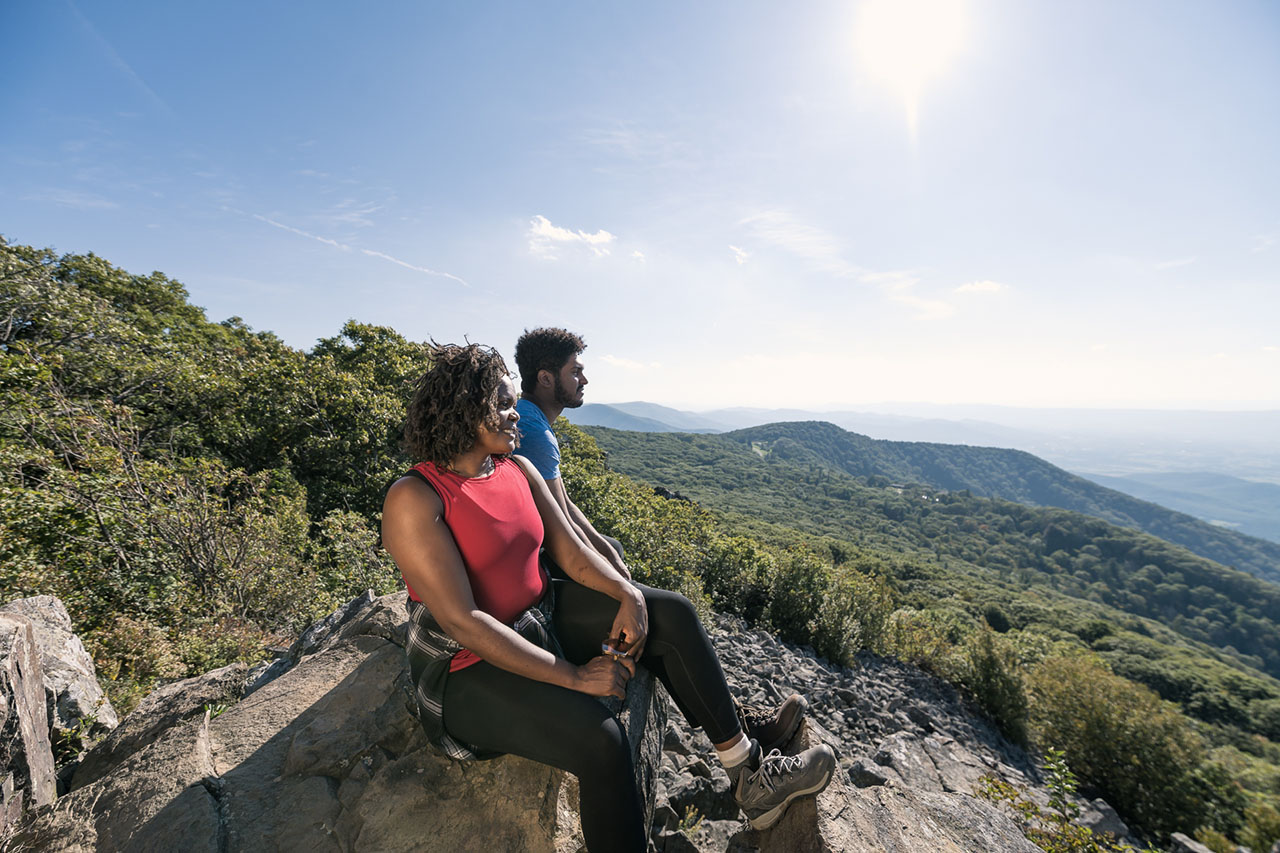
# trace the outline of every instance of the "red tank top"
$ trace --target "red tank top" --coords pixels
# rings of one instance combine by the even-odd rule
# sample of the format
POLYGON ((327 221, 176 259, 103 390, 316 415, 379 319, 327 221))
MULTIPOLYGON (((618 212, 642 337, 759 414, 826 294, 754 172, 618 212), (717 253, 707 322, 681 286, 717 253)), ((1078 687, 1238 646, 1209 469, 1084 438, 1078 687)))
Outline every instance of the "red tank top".
MULTIPOLYGON (((493 474, 482 478, 465 478, 427 462, 414 466, 435 488, 443 503, 444 516, 463 559, 474 599, 479 608, 505 624, 511 624, 545 595, 549 579, 541 567, 538 557, 544 534, 544 529, 527 480, 519 465, 510 459, 496 459, 493 474)), ((466 649, 455 654, 449 671, 456 671, 481 659, 466 649)), ((415 600, 422 600, 410 586, 409 595, 415 600)))

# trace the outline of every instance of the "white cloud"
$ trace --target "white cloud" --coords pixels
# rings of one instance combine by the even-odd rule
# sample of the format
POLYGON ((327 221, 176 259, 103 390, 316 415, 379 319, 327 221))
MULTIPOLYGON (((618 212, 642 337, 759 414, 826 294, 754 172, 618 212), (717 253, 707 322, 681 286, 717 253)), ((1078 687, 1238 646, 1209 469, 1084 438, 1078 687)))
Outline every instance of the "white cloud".
POLYGON ((75 3, 67 3, 81 25, 97 43, 111 64, 124 74, 146 98, 170 117, 175 117, 175 113, 169 106, 137 73, 124 59, 80 10, 75 3))
POLYGON ((730 250, 733 252, 737 264, 741 265, 745 263, 750 256, 750 253, 734 245, 729 245, 730 250))
POLYGON ((256 219, 272 226, 340 249, 344 251, 351 251, 351 247, 330 238, 322 237, 303 230, 279 222, 258 214, 251 214, 252 218, 256 219))
POLYGON ((371 216, 384 207, 371 202, 361 202, 348 198, 334 206, 331 211, 321 217, 337 225, 354 225, 364 227, 372 226, 374 223, 371 216))
POLYGON ((955 288, 953 292, 960 293, 991 293, 1000 292, 1008 289, 1008 286, 1002 283, 991 280, 979 280, 963 284, 955 288))
MULTIPOLYGON (((447 278, 469 287, 469 283, 456 275, 412 264, 383 252, 365 248, 358 249, 365 256, 378 258, 417 272, 433 276, 447 278)), ((333 247, 348 252, 353 251, 353 247, 333 239, 317 235, 285 224, 258 214, 249 214, 252 218, 277 228, 333 247)), ((241 215, 245 214, 232 208, 223 208, 229 211, 241 215)))
POLYGON ((56 188, 45 190, 35 194, 26 196, 24 200, 47 202, 80 210, 97 210, 116 209, 120 206, 114 202, 95 194, 56 188))
POLYGON ((616 236, 602 229, 592 234, 581 230, 575 231, 554 225, 545 216, 537 215, 530 221, 528 233, 530 254, 548 260, 558 260, 558 248, 569 246, 583 246, 589 249, 598 257, 610 254, 609 245, 616 241, 616 236))
POLYGON ((1265 345, 1261 347, 1262 351, 1267 352, 1280 352, 1280 346, 1269 345, 1265 345))
POLYGON ((459 277, 449 273, 435 270, 411 264, 387 254, 377 251, 366 249, 361 249, 361 252, 366 255, 383 259, 406 268, 426 274, 436 276, 444 277, 458 282, 469 287, 469 283, 459 277))
POLYGON ((1159 271, 1187 266, 1196 262, 1198 258, 1194 256, 1183 258, 1170 260, 1157 263, 1154 268, 1159 271))
POLYGON ((630 371, 638 371, 662 368, 662 363, 655 361, 646 363, 631 359, 624 358, 611 355, 603 355, 600 360, 614 367, 630 371))
POLYGON ((921 296, 913 291, 919 283, 918 279, 906 273, 882 273, 867 277, 879 281, 882 290, 889 299, 912 308, 919 312, 922 318, 940 318, 950 315, 954 310, 953 306, 944 301, 921 296))
POLYGON ((1254 244, 1251 250, 1254 253, 1260 253, 1272 249, 1280 240, 1280 233, 1275 232, 1268 234, 1261 234, 1253 236, 1254 244))
POLYGON ((799 221, 786 212, 778 210, 767 210, 743 219, 741 224, 748 226, 757 239, 788 251, 808 261, 821 270, 840 277, 857 278, 865 275, 866 271, 843 259, 843 247, 835 236, 824 230, 799 221))
POLYGON ((646 259, 644 254, 640 250, 636 250, 631 253, 631 257, 643 263, 646 259))

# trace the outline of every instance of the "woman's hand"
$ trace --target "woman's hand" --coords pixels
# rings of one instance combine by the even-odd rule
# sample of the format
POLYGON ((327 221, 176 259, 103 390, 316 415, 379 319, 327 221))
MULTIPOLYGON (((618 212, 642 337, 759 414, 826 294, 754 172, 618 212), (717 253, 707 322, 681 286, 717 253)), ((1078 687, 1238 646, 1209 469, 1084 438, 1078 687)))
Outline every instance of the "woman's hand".
POLYGON ((623 596, 609 636, 622 639, 620 649, 625 651, 627 657, 633 661, 638 660, 642 654, 644 645, 647 639, 648 623, 647 607, 642 593, 633 586, 627 585, 629 594, 623 596))
POLYGON ((601 655, 590 660, 584 665, 577 667, 576 680, 573 689, 593 696, 602 697, 608 696, 624 700, 627 681, 634 675, 635 667, 634 661, 626 657, 618 658, 608 655, 601 655))

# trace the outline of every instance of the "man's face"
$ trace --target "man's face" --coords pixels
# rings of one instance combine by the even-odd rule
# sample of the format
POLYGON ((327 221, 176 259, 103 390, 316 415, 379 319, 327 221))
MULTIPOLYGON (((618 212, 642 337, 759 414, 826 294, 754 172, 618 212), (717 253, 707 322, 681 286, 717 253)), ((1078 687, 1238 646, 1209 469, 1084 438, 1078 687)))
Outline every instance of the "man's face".
POLYGON ((576 354, 568 360, 565 364, 554 376, 555 383, 554 387, 556 404, 565 408, 579 408, 583 403, 584 388, 588 383, 583 370, 583 366, 576 354))

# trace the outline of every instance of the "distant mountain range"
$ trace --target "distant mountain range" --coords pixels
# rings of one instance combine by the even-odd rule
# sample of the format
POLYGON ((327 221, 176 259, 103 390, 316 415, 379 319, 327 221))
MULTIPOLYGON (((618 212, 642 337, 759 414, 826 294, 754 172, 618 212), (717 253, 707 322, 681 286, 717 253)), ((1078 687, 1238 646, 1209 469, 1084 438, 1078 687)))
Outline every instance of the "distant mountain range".
POLYGON ((1216 525, 1230 528, 1245 534, 1280 542, 1280 485, 1251 481, 1212 472, 1169 472, 1110 476, 1095 474, 1082 474, 1087 478, 1115 490, 1195 516, 1216 525))
MULTIPOLYGON (((1068 509, 1148 533, 1181 546, 1200 556, 1274 582, 1280 582, 1280 544, 1252 537, 1120 492, 1075 475, 1029 453, 1017 450, 919 442, 901 442, 873 439, 824 422, 789 422, 764 425, 703 438, 701 446, 745 447, 761 455, 814 469, 831 469, 877 484, 918 484, 954 492, 966 491, 975 496, 998 498, 1027 505, 1068 509)), ((618 446, 623 437, 597 434, 597 438, 607 450, 618 446)), ((625 474, 646 478, 633 459, 622 468, 625 474)), ((679 445, 663 444, 677 455, 679 445)), ((657 457, 649 450, 649 465, 657 457)))
POLYGON ((575 424, 648 432, 726 433, 776 422, 823 421, 864 436, 890 441, 1019 449, 1128 495, 1159 504, 1239 532, 1280 542, 1280 412, 1173 412, 922 406, 911 407, 920 414, 895 414, 880 412, 810 412, 802 410, 733 408, 696 413, 645 402, 590 404, 564 413, 575 424), (1003 419, 1004 423, 975 419, 974 415, 1003 419), (955 418, 933 417, 930 413, 951 414, 955 418))

